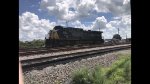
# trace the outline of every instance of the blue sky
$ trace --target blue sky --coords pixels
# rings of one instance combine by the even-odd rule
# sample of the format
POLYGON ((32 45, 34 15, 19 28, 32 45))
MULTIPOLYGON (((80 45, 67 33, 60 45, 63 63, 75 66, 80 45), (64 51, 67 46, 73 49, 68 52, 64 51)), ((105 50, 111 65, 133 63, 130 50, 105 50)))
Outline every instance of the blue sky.
POLYGON ((102 32, 104 32, 103 36, 106 38, 112 38, 112 35, 115 34, 116 30, 115 28, 118 27, 122 30, 122 36, 124 37, 125 35, 123 32, 126 31, 126 34, 130 34, 127 36, 131 37, 131 17, 130 8, 129 3, 130 5, 130 0, 19 0, 19 39, 23 41, 29 40, 30 41, 34 39, 44 39, 46 33, 53 27, 57 25, 66 25, 64 21, 69 21, 68 25, 74 27, 79 27, 88 30, 88 29, 97 31, 100 27, 102 32))
MULTIPOLYGON (((54 16, 49 16, 47 12, 43 11, 41 12, 39 11, 40 7, 40 1, 42 0, 19 0, 19 15, 20 15, 25 12, 28 11, 29 12, 36 13, 34 14, 38 15, 39 19, 48 19, 52 21, 57 21, 57 18, 54 16)), ((99 16, 103 16, 109 21, 112 19, 113 15, 112 13, 106 13, 100 12, 99 14, 98 12, 96 16, 98 17, 99 16)), ((87 17, 83 18, 83 20, 81 17, 81 21, 80 19, 81 23, 84 23, 85 25, 92 24, 89 22, 92 22, 96 19, 92 17, 90 18, 85 18, 87 17)))
MULTIPOLYGON (((27 11, 30 12, 34 13, 38 15, 40 19, 49 19, 50 17, 46 12, 41 12, 38 10, 40 6, 39 2, 42 0, 19 0, 19 15, 20 15, 25 12, 27 11)), ((52 19, 53 18, 51 18, 51 19, 52 19)))

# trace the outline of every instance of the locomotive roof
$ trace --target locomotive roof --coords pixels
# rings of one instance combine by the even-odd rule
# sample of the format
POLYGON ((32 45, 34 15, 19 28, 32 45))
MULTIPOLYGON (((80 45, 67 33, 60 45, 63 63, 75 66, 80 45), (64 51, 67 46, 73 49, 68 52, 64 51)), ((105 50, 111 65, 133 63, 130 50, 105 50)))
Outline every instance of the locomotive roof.
MULTIPOLYGON (((54 28, 55 30, 60 29, 68 29, 73 30, 71 29, 75 30, 86 31, 86 30, 84 30, 81 28, 67 27, 61 26, 55 26, 54 28)), ((104 33, 101 31, 97 31, 87 30, 89 32, 97 32, 98 33, 99 32, 104 33)))

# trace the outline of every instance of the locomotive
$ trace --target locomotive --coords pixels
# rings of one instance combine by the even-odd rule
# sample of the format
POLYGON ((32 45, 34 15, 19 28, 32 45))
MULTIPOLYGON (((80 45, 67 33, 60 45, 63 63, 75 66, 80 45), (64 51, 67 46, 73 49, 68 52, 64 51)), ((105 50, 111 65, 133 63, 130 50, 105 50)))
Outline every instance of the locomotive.
POLYGON ((126 44, 130 44, 131 42, 131 38, 122 39, 122 37, 118 34, 114 34, 112 39, 105 39, 104 45, 108 46, 109 45, 113 45, 126 44))
POLYGON ((104 43, 104 39, 102 39, 102 33, 103 33, 102 31, 98 31, 84 30, 81 28, 66 27, 60 26, 55 26, 52 31, 51 29, 46 36, 45 39, 45 47, 57 47, 70 45, 74 46, 72 45, 77 45, 82 44, 80 45, 89 44, 102 44, 104 43))

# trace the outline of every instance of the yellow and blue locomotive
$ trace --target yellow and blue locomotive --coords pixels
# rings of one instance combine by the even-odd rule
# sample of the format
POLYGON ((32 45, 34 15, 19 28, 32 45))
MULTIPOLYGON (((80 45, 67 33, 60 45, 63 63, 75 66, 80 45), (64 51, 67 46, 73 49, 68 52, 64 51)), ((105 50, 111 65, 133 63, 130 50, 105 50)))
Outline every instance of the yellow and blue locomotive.
POLYGON ((45 47, 55 47, 64 46, 71 45, 75 45, 82 44, 80 45, 89 44, 102 44, 104 43, 104 39, 102 39, 102 31, 95 31, 87 30, 89 31, 84 30, 81 28, 66 27, 60 26, 55 26, 52 31, 51 29, 45 38, 45 47))

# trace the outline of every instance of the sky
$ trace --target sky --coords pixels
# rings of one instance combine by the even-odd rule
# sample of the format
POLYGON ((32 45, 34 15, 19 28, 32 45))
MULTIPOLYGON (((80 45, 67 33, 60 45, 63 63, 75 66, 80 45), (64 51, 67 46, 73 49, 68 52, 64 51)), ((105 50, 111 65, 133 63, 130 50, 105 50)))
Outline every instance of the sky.
POLYGON ((126 38, 126 35, 129 39, 131 36, 131 13, 130 0, 19 0, 19 40, 24 41, 31 41, 35 39, 45 39, 45 35, 56 26, 58 25, 67 26, 66 22, 68 22, 68 26, 71 27, 79 28, 83 28, 84 30, 103 31, 102 35, 104 39, 110 39, 114 36, 113 35, 118 33, 118 27, 120 31, 119 34, 120 34, 122 38, 126 38))

